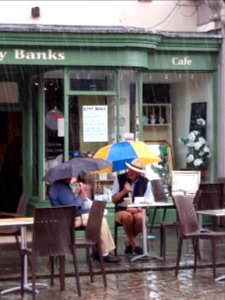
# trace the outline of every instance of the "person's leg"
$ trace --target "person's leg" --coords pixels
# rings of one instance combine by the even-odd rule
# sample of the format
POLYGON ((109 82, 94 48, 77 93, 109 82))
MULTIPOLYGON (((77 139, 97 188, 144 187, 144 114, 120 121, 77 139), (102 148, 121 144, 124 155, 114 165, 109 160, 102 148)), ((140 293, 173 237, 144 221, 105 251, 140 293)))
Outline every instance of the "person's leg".
POLYGON ((101 243, 103 256, 106 253, 108 253, 115 249, 115 244, 111 234, 111 232, 108 225, 106 218, 104 217, 102 221, 101 232, 101 243))
MULTIPOLYGON (((133 214, 134 222, 134 235, 135 237, 140 233, 142 232, 142 213, 140 212, 138 212, 133 214)), ((134 252, 139 255, 142 254, 143 254, 143 249, 136 244, 136 247, 134 248, 133 249, 134 252)))
POLYGON ((135 213, 133 216, 134 220, 134 233, 135 237, 140 233, 142 232, 142 214, 141 212, 137 212, 139 213, 135 213))
POLYGON ((123 227, 126 234, 128 238, 128 245, 132 246, 132 248, 135 248, 137 245, 135 238, 134 229, 134 223, 133 214, 127 211, 120 211, 116 213, 116 221, 120 223, 123 227))
POLYGON ((81 227, 82 226, 86 227, 89 215, 88 213, 84 213, 86 214, 82 214, 82 215, 75 218, 75 228, 81 227))
MULTIPOLYGON (((110 253, 114 248, 115 250, 115 244, 110 231, 107 221, 105 217, 103 217, 101 229, 101 239, 102 253, 104 257, 104 261, 108 263, 118 262, 120 259, 116 257, 113 257, 110 253)), ((87 213, 83 214, 79 217, 76 218, 75 227, 83 226, 87 226, 87 225, 89 214, 87 213), (78 220, 76 219, 79 218, 78 220)), ((99 259, 99 256, 97 252, 93 251, 93 256, 95 259, 99 259)))

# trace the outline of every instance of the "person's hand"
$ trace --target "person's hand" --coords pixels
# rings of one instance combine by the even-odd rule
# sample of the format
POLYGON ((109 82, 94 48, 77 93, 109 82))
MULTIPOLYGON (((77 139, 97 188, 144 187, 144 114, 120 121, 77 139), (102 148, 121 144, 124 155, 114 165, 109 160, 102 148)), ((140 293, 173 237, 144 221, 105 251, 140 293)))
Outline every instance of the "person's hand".
POLYGON ((126 192, 126 194, 130 192, 131 190, 131 186, 127 181, 124 185, 124 189, 126 192))
POLYGON ((79 183, 79 191, 78 195, 84 198, 85 199, 89 198, 88 197, 87 188, 86 190, 85 185, 82 184, 84 183, 79 183))

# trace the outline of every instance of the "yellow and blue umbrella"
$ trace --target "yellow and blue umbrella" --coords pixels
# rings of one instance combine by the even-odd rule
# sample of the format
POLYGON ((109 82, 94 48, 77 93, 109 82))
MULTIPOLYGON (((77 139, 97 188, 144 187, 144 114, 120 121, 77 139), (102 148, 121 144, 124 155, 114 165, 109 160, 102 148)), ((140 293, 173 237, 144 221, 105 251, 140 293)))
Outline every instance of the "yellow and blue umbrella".
POLYGON ((126 162, 130 163, 133 159, 138 158, 142 161, 145 165, 157 162, 160 162, 161 160, 156 154, 156 153, 149 148, 148 145, 143 142, 139 141, 122 141, 120 142, 105 146, 101 148, 95 153, 94 158, 101 158, 109 162, 112 162, 112 171, 114 172, 123 170, 127 169, 127 167, 125 163, 126 162))

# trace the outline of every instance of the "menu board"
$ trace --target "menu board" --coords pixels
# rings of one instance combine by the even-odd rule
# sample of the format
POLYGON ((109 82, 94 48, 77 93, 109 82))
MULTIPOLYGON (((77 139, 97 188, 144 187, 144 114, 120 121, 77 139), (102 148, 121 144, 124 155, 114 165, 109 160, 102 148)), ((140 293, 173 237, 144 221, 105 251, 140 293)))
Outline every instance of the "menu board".
POLYGON ((83 106, 82 113, 83 111, 82 121, 83 119, 83 141, 86 142, 107 142, 108 140, 108 107, 105 105, 98 105, 94 106, 88 105, 87 106, 83 106))

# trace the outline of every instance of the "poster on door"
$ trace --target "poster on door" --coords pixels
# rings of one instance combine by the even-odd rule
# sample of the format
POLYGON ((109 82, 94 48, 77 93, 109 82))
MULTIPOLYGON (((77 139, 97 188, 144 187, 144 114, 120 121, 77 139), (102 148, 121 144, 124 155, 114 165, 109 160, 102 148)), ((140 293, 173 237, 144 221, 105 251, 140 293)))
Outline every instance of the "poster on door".
POLYGON ((84 142, 107 142, 108 140, 108 107, 105 105, 98 105, 94 106, 88 105, 87 106, 83 106, 83 138, 84 142))

